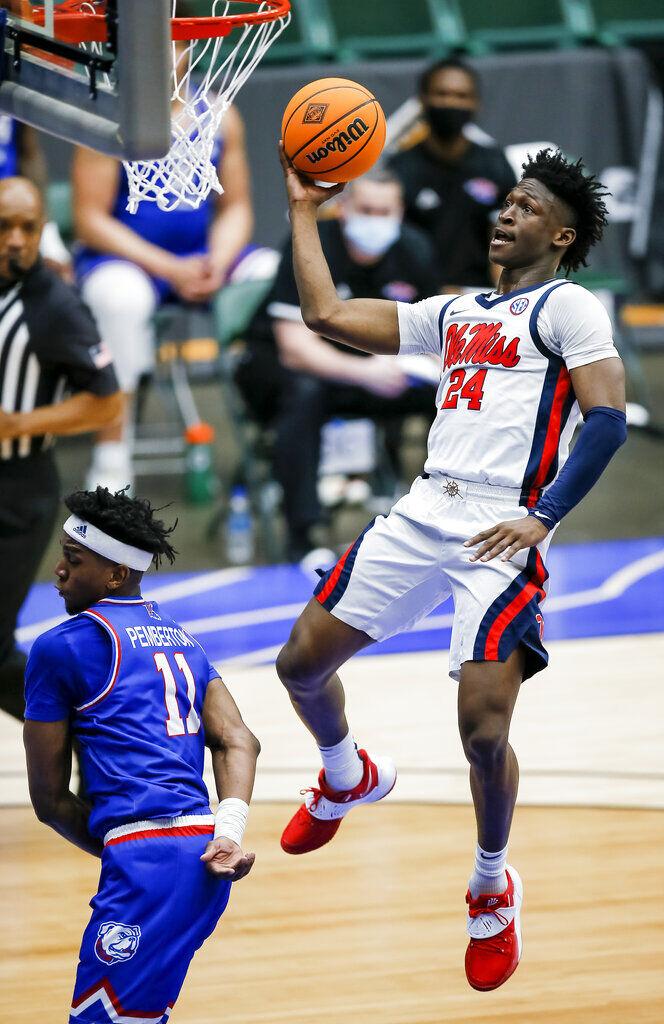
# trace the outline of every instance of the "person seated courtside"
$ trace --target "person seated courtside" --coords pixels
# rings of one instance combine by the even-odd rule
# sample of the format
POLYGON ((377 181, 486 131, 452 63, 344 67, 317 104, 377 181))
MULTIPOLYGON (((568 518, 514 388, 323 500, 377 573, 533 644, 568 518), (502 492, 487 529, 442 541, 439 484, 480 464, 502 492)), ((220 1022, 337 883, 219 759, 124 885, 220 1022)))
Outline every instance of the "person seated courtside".
MULTIPOLYGON (((196 210, 186 204, 167 213, 151 202, 142 202, 134 215, 127 211, 128 185, 124 166, 114 158, 80 147, 75 152, 72 175, 76 235, 80 244, 75 256, 75 267, 83 298, 92 310, 104 338, 113 355, 122 391, 131 399, 141 377, 152 369, 154 344, 153 315, 162 303, 207 304, 235 271, 243 257, 249 253, 253 224, 249 168, 246 154, 243 122, 237 110, 231 106, 225 113, 214 157, 224 189, 222 196, 213 191, 196 210)), ((130 416, 122 425, 99 433, 87 482, 89 489, 101 484, 113 491, 132 483, 130 416)), ((180 101, 174 101, 173 111, 176 115, 180 101)))
MULTIPOLYGON (((329 341, 309 330, 302 320, 292 264, 292 244, 289 239, 283 250, 275 282, 246 331, 247 351, 237 370, 236 380, 254 416, 275 429, 274 472, 283 489, 289 559, 299 560, 315 546, 312 531, 322 518, 317 489, 322 427, 332 416, 368 417, 395 422, 410 414, 423 414, 432 418, 434 410, 434 387, 419 380, 415 386, 397 357, 366 356, 329 341)), ((320 223, 321 242, 338 292, 345 298, 356 296, 416 301, 436 291, 432 247, 423 232, 403 224, 403 198, 399 180, 387 170, 376 170, 349 184, 339 199, 339 217, 320 223)))

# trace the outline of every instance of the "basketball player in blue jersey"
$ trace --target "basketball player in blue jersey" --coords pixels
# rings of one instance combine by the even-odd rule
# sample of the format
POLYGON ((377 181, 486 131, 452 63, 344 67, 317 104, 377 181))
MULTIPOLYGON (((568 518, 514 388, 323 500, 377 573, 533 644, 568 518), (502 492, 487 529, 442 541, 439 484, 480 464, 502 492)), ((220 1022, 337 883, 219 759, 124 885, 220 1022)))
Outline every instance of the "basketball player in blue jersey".
POLYGON ((278 658, 277 669, 298 715, 317 741, 323 764, 319 779, 284 832, 281 845, 288 853, 303 854, 330 841, 349 809, 383 798, 396 783, 395 764, 357 749, 344 712, 344 692, 336 670, 356 652, 412 626, 451 594, 455 604, 449 675, 459 683, 458 716, 476 814, 478 845, 468 891, 466 975, 473 988, 490 991, 507 981, 521 957, 520 912, 524 888, 516 870, 507 864, 507 844, 518 787, 518 764, 507 737, 521 682, 546 666, 541 605, 546 593, 545 551, 557 523, 593 486, 626 436, 624 375, 606 312, 592 293, 555 275, 584 266, 591 245, 600 239, 607 214, 600 183, 557 151, 543 150, 524 164, 522 178, 505 199, 489 248, 489 259, 502 270, 496 292, 479 295, 442 295, 412 305, 379 300, 339 299, 319 245, 316 208, 343 186, 323 189, 297 174, 282 154, 293 232, 293 256, 303 320, 316 333, 370 353, 427 352, 441 360, 441 376, 425 471, 386 517, 378 517, 322 579, 278 658), (585 423, 567 461, 570 438, 582 415, 585 423))
POLYGON ((24 733, 31 800, 38 817, 72 843, 102 860, 99 888, 91 903, 92 915, 84 934, 69 1020, 81 1024, 132 1020, 165 1024, 178 996, 193 955, 216 926, 226 906, 231 884, 250 872, 255 856, 241 849, 260 744, 244 724, 235 703, 197 641, 161 609, 141 596, 142 573, 165 557, 174 560, 168 529, 155 517, 148 502, 100 488, 95 492, 76 492, 65 500, 71 514, 64 526, 61 557, 56 568, 57 586, 71 618, 40 636, 31 649, 26 672, 26 718, 24 733), (89 803, 80 801, 69 789, 72 739, 77 739, 89 803), (210 747, 220 808, 212 815, 203 776, 204 746, 210 747))

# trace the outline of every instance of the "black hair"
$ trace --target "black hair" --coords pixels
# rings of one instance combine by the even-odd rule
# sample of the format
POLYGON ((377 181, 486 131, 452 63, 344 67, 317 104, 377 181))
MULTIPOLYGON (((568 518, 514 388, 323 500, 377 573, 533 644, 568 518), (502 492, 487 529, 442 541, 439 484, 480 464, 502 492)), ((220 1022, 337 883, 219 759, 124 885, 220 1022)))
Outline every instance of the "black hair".
POLYGON ((572 227, 576 229, 576 238, 563 255, 560 264, 566 272, 578 270, 582 266, 587 266, 587 258, 590 248, 601 240, 608 213, 604 199, 610 194, 595 176, 587 172, 580 158, 575 162, 566 159, 561 151, 548 148, 539 151, 534 158, 529 155, 527 161, 522 166, 522 178, 534 179, 542 183, 551 193, 568 207, 573 217, 572 227))
POLYGON ((480 88, 479 77, 476 71, 468 63, 457 57, 449 57, 437 61, 426 68, 420 77, 418 87, 420 96, 428 93, 432 78, 441 71, 445 71, 449 69, 462 71, 472 80, 476 95, 480 96, 480 88))
POLYGON ((64 498, 64 504, 71 513, 88 522, 115 539, 153 554, 154 567, 158 568, 164 556, 172 565, 177 552, 167 539, 177 526, 177 520, 169 528, 154 516, 155 511, 147 499, 129 497, 125 489, 112 493, 105 487, 98 486, 95 491, 75 491, 64 498))

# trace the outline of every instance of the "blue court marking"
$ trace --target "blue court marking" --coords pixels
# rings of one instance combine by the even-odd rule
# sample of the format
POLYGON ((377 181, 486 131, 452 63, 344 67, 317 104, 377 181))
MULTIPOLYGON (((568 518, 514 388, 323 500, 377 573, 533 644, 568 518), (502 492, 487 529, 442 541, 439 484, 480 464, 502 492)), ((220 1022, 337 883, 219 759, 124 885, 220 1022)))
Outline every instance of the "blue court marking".
MULTIPOLYGON (((315 581, 295 566, 272 566, 194 574, 151 574, 145 579, 144 595, 160 601, 159 592, 164 590, 163 608, 199 638, 212 661, 223 663, 231 659, 250 664, 266 664, 273 661, 278 647, 287 639, 292 623, 312 593, 315 581)), ((543 606, 546 640, 664 632, 664 537, 554 546, 546 557, 550 578, 549 595, 543 606)), ((366 653, 383 654, 449 649, 453 606, 448 600, 413 630, 371 647, 366 653)), ((52 585, 43 583, 33 586, 19 618, 18 641, 27 652, 34 638, 63 616, 62 602, 52 585)))

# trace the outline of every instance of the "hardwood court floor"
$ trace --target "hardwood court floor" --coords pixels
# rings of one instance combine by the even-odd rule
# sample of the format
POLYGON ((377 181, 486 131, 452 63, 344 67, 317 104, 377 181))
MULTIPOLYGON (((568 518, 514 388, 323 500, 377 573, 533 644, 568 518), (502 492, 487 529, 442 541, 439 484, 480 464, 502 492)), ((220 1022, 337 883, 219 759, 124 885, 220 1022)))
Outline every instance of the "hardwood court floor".
MULTIPOLYGON (((276 842, 291 807, 284 804, 257 804, 252 810, 247 844, 258 851, 254 874, 237 886, 217 933, 199 953, 171 1019, 174 1024, 471 1024, 589 1024, 660 1024, 664 1018, 664 886, 661 857, 664 846, 664 813, 658 811, 525 807, 517 810, 511 852, 525 883, 524 959, 514 978, 494 994, 475 993, 467 986, 463 972, 465 887, 473 841, 472 809, 460 806, 393 804, 367 809, 347 821, 331 847, 304 858, 287 857, 276 842)), ((79 939, 88 914, 87 902, 96 887, 98 864, 37 823, 26 808, 0 810, 0 895, 4 925, 0 930, 0 1021, 4 1024, 52 1023, 66 1021, 79 939)))

